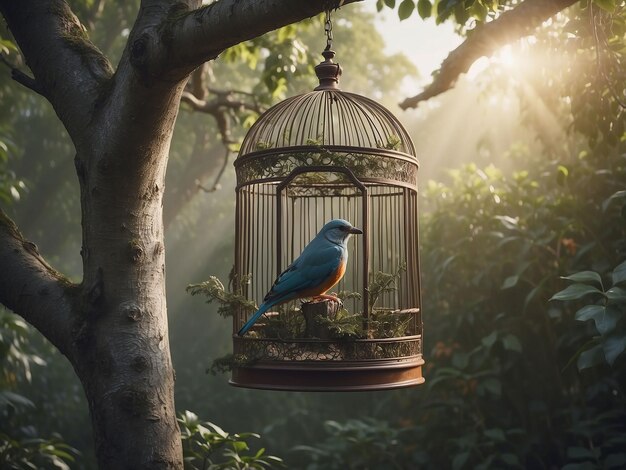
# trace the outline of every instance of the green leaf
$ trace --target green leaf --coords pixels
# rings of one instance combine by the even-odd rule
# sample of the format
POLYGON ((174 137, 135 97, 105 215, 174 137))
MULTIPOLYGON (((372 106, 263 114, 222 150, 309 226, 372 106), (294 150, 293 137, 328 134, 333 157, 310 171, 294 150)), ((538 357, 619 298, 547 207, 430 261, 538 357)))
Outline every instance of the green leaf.
POLYGON ((536 298, 537 294, 539 294, 543 288, 543 286, 544 282, 542 281, 539 285, 533 288, 525 297, 523 309, 525 313, 530 303, 536 298))
POLYGON ((495 216, 495 218, 499 220, 502 224, 502 225, 508 229, 512 230, 516 230, 518 229, 519 219, 508 216, 495 216))
POLYGON ((210 422, 205 423, 216 433, 221 437, 223 438, 227 438, 228 437, 228 433, 226 432, 220 427, 210 422))
POLYGON ((248 446, 246 442, 240 441, 236 441, 231 443, 234 451, 238 453, 248 450, 248 446))
POLYGON ((576 312, 575 319, 579 321, 586 321, 593 318, 596 328, 600 334, 604 335, 613 331, 622 315, 619 309, 612 305, 608 307, 600 305, 590 305, 582 308, 576 312))
POLYGON ((500 455, 500 459, 508 466, 508 468, 518 467, 522 467, 521 463, 519 459, 515 454, 508 453, 504 453, 500 455))
POLYGON ((400 20, 403 20, 409 18, 415 9, 415 4, 414 0, 403 0, 401 4, 399 5, 398 10, 398 15, 400 20))
POLYGON ((626 453, 614 453, 616 454, 611 454, 607 456, 604 460, 604 468, 611 469, 622 469, 626 467, 626 453))
POLYGON ((592 283, 596 283, 602 286, 602 282, 601 278, 599 274, 593 271, 582 271, 573 274, 569 276, 564 276, 560 278, 580 283, 585 283, 589 284, 592 283))
POLYGON ((395 0, 384 0, 385 5, 390 8, 395 8, 395 0))
POLYGON ((613 270, 612 277, 612 281, 614 285, 626 281, 626 261, 625 261, 619 265, 613 270))
POLYGON ((611 302, 620 303, 626 302, 626 289, 619 287, 613 287, 606 292, 606 296, 611 302))
POLYGON ((7 405, 11 405, 15 407, 22 407, 35 408, 34 403, 25 397, 21 395, 8 391, 0 391, 0 407, 4 407, 7 405))
POLYGON ((569 174, 568 168, 562 165, 557 166, 557 183, 562 186, 564 185, 569 174))
POLYGON ((622 191, 618 191, 605 200, 602 204, 602 208, 603 212, 605 212, 613 200, 617 199, 624 198, 626 197, 626 190, 620 190, 622 191))
POLYGON ((499 396, 501 395, 502 387, 501 381, 495 378, 489 378, 479 381, 478 388, 486 391, 494 395, 499 396))
POLYGON ((603 341, 602 346, 606 360, 612 366, 618 356, 623 352, 626 347, 626 335, 623 334, 619 335, 615 334, 610 336, 603 341))
POLYGON ((470 8, 471 15, 479 21, 484 22, 487 18, 488 13, 488 9, 484 6, 482 2, 478 1, 475 1, 470 8))
POLYGON ((513 287, 517 284, 519 280, 519 276, 518 275, 514 275, 506 278, 503 283, 500 290, 504 290, 513 287))
POLYGON ((456 352, 455 352, 452 358, 452 364, 459 369, 465 369, 469 363, 469 357, 470 355, 466 353, 456 352))
POLYGON ((463 452, 454 456, 454 457, 452 461, 452 466, 453 470, 459 470, 463 468, 469 457, 470 456, 470 452, 463 452))
POLYGON ((571 300, 575 300, 580 299, 585 296, 589 294, 599 294, 604 295, 604 293, 596 288, 595 287, 583 284, 572 284, 565 289, 553 295, 549 300, 558 300, 562 301, 571 300))
POLYGON ((615 0, 594 0, 594 4, 606 11, 610 13, 614 13, 616 8, 616 5, 615 0))
POLYGON ((502 340, 503 345, 506 350, 509 350, 518 352, 522 352, 522 347, 521 343, 517 337, 515 335, 511 334, 506 334, 502 340))
POLYGON ((606 309, 604 315, 594 318, 595 323, 598 330, 601 335, 606 335, 612 332, 616 328, 617 324, 622 317, 622 313, 619 308, 614 305, 609 305, 606 309))
POLYGON ((501 442, 505 442, 506 438, 504 432, 499 428, 493 428, 491 429, 487 429, 484 431, 484 435, 490 439, 494 441, 501 442))
POLYGON ((494 345, 495 343, 498 335, 496 331, 492 332, 492 333, 485 337, 483 337, 481 341, 484 346, 488 348, 494 345))
POLYGON ((586 369, 605 362, 605 356, 601 345, 595 345, 595 346, 581 353, 578 359, 577 364, 579 370, 586 369))
POLYGON ((597 466, 593 463, 588 461, 583 461, 585 462, 581 462, 569 463, 563 466, 560 470, 597 470, 597 466))
POLYGON ((428 0, 418 0, 417 7, 418 13, 422 19, 425 19, 431 16, 432 12, 432 5, 430 1, 428 0))
POLYGON ((574 460, 595 460, 595 456, 593 452, 589 449, 584 447, 567 447, 567 458, 574 460))
POLYGON ((604 315, 605 307, 601 305, 587 305, 577 311, 575 315, 575 319, 579 321, 586 321, 592 318, 596 318, 598 316, 604 315))

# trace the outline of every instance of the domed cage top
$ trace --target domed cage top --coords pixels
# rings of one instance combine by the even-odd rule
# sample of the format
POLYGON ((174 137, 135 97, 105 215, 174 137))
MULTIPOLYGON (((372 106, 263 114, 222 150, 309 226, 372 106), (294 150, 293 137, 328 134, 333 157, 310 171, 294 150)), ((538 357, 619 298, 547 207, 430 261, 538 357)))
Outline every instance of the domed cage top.
POLYGON ((395 388, 422 383, 422 330, 418 250, 417 161, 413 144, 406 130, 388 110, 370 99, 338 90, 339 66, 332 61, 333 51, 324 51, 326 60, 316 67, 321 85, 315 91, 287 99, 265 112, 252 127, 245 138, 235 164, 237 176, 236 201, 235 290, 250 303, 234 312, 234 364, 231 384, 244 387, 289 390, 361 390, 395 388), (236 334, 254 312, 252 304, 260 305, 275 279, 301 252, 327 221, 338 218, 346 219, 364 232, 352 237, 348 244, 349 256, 345 277, 332 289, 343 301, 343 307, 331 302, 312 303, 290 302, 271 308, 243 337, 236 334))

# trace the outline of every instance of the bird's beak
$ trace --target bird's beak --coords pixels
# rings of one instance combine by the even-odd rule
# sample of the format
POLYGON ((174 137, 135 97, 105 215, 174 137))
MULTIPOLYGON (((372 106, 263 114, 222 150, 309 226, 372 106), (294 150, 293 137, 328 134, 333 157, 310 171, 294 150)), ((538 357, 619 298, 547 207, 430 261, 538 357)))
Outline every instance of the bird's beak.
POLYGON ((355 227, 352 227, 349 231, 349 233, 354 234, 363 234, 363 232, 362 230, 355 227))

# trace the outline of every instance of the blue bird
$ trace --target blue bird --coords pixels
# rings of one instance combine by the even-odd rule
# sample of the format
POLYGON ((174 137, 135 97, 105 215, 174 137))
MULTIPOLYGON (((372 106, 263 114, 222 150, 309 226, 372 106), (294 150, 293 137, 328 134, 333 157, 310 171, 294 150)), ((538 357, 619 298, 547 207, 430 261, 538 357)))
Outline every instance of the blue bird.
POLYGON ((310 297, 340 301, 336 297, 326 294, 345 274, 348 257, 347 244, 350 235, 364 233, 359 229, 354 227, 344 219, 334 219, 326 224, 304 249, 299 257, 280 274, 267 294, 259 308, 247 322, 238 332, 239 336, 243 336, 269 308, 294 299, 310 297))

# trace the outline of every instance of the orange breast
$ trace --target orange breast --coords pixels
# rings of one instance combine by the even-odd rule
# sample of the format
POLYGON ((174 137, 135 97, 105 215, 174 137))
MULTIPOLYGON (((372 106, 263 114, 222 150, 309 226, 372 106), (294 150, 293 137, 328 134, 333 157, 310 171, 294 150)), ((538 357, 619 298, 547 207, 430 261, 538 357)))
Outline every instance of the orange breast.
POLYGON ((346 263, 342 260, 339 265, 336 271, 330 276, 320 285, 310 289, 304 290, 298 293, 298 297, 309 297, 316 296, 324 294, 341 280, 345 273, 346 269, 346 263))

